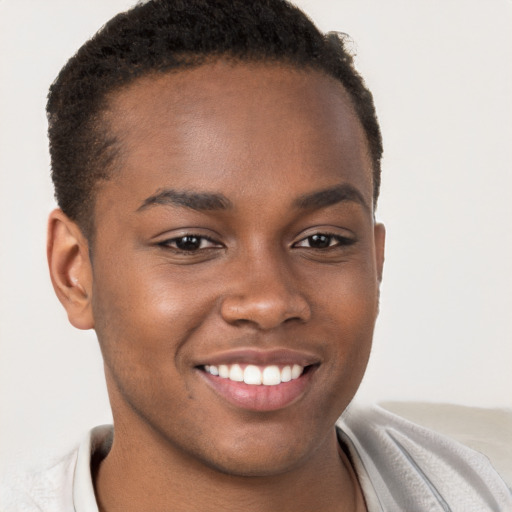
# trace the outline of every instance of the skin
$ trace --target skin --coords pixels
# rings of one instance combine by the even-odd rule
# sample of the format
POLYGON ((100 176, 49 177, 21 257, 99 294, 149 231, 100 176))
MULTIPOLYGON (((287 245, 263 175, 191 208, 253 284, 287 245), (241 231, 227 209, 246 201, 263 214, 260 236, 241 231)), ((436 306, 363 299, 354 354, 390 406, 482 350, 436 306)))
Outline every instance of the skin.
POLYGON ((333 424, 355 394, 366 368, 377 312, 384 248, 384 228, 373 221, 371 161, 365 135, 342 84, 316 71, 302 71, 274 64, 234 64, 221 61, 183 72, 145 77, 113 95, 106 119, 122 148, 114 175, 96 190, 94 244, 91 248, 78 227, 58 209, 50 216, 48 253, 53 284, 73 326, 96 330, 104 359, 107 384, 114 417, 115 435, 112 449, 97 471, 95 485, 101 511, 120 510, 236 510, 259 511, 284 510, 361 510, 365 506, 348 458, 339 449, 333 424), (232 350, 266 351, 276 348, 298 350, 313 357, 316 366, 303 393, 291 403, 275 411, 253 411, 235 406, 209 386, 199 366, 232 350), (182 193, 222 195, 225 208, 201 208, 182 193), (200 244, 181 251, 185 235, 196 235, 200 244), (164 189, 176 193, 156 197, 164 189))

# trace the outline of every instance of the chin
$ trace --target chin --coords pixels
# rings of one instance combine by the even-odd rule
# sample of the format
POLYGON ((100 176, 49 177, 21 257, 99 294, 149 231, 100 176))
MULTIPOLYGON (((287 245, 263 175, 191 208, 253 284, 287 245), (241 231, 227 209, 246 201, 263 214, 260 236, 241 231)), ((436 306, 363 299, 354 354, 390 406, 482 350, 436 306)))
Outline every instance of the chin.
POLYGON ((276 477, 287 473, 293 470, 300 465, 303 457, 298 454, 286 456, 278 455, 274 453, 262 454, 261 450, 257 453, 248 453, 246 452, 234 454, 230 456, 223 455, 221 460, 212 460, 204 461, 210 468, 219 473, 235 477, 258 477, 262 478, 269 477, 276 477))
MULTIPOLYGON (((221 435, 217 436, 212 431, 209 446, 195 446, 195 458, 201 460, 203 464, 220 473, 240 477, 274 477, 285 474, 303 465, 305 460, 312 455, 320 445, 325 444, 320 441, 321 435, 309 432, 307 428, 300 429, 293 424, 285 426, 281 424, 278 428, 269 421, 267 425, 259 428, 252 428, 240 430, 232 435, 221 435)), ((325 439, 332 439, 328 434, 325 439)))

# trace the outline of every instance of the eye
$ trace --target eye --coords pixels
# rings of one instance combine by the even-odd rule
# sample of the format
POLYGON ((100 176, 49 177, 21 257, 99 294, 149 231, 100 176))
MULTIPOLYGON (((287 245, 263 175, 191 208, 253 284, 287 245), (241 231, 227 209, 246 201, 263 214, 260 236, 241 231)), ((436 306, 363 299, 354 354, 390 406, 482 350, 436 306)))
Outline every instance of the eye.
POLYGON ((193 234, 188 234, 181 236, 166 240, 159 243, 160 246, 167 248, 174 249, 180 252, 194 252, 205 249, 216 248, 222 247, 221 244, 207 237, 193 234))
POLYGON ((305 238, 294 244, 294 247, 318 249, 327 249, 342 246, 352 245, 355 241, 352 239, 339 235, 332 234, 326 233, 316 233, 305 238))

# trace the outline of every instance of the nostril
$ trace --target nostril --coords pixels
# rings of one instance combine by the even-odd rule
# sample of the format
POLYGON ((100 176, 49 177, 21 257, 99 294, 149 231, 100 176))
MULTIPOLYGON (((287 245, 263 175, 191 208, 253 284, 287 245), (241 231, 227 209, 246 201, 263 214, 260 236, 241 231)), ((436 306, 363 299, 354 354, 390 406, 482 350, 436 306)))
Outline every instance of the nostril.
POLYGON ((297 294, 290 293, 284 290, 277 291, 264 289, 258 293, 248 294, 241 296, 236 296, 226 297, 222 303, 221 308, 221 314, 225 321, 233 325, 242 326, 253 324, 262 329, 271 329, 285 323, 296 322, 304 322, 309 320, 311 313, 309 305, 303 297, 297 294))

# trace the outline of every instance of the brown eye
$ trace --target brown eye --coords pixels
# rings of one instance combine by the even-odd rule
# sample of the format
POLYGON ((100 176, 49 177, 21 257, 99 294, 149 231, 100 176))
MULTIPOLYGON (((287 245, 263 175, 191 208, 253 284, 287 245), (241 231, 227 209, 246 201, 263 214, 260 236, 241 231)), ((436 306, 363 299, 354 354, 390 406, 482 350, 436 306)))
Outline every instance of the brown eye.
POLYGON ((177 248, 184 251, 193 251, 198 250, 201 246, 201 238, 196 236, 190 235, 192 236, 185 236, 175 239, 174 241, 177 248))
POLYGON ((299 248, 304 248, 320 250, 325 249, 333 249, 338 247, 341 248, 345 246, 352 245, 356 241, 353 239, 338 235, 326 233, 315 233, 301 240, 294 244, 294 247, 299 248))
POLYGON ((175 250, 175 251, 193 253, 205 249, 217 248, 222 247, 222 245, 207 237, 193 234, 189 234, 162 241, 158 245, 163 247, 175 250))
POLYGON ((307 238, 310 247, 319 249, 326 248, 330 246, 334 237, 330 235, 322 234, 316 234, 307 238))

